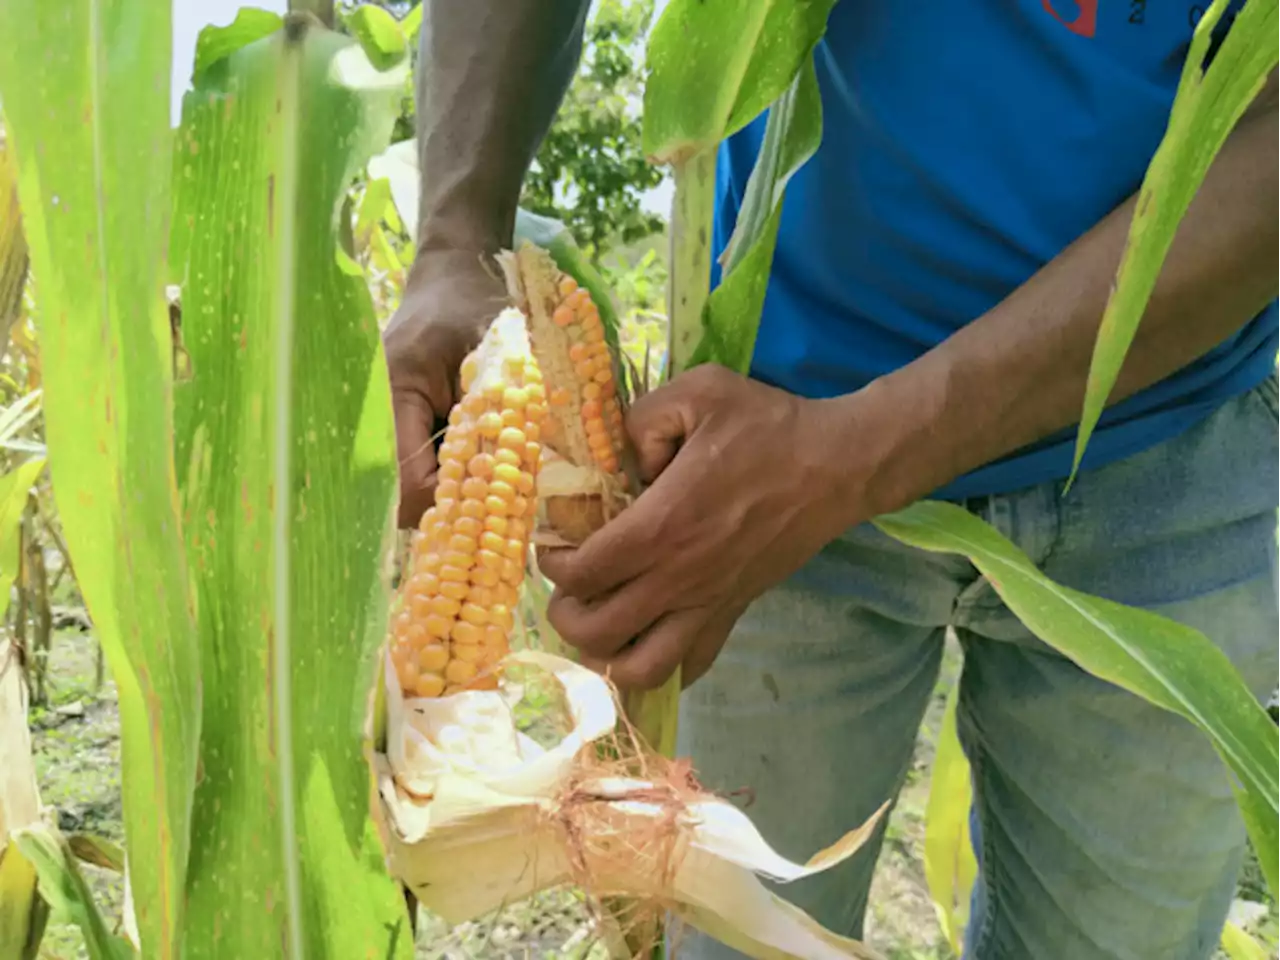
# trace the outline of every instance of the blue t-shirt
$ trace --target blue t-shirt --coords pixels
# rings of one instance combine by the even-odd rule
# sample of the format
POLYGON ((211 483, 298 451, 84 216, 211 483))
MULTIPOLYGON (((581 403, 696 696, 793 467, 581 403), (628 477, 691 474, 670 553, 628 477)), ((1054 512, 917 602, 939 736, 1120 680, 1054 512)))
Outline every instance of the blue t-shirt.
MULTIPOLYGON (((1163 134, 1195 22, 1207 3, 1085 0, 846 0, 837 4, 815 58, 824 111, 823 145, 789 183, 752 371, 755 377, 801 395, 824 398, 850 392, 918 357, 999 302, 1137 189, 1163 134)), ((1087 451, 1084 468, 1096 467, 1174 436, 1208 415, 1227 399, 1259 384, 1276 366, 1278 317, 1274 304, 1236 334, 1188 367, 1106 411, 1087 451)), ((958 479, 935 495, 951 499, 1003 492, 1068 476, 1076 430, 1072 428, 958 479)), ((716 256, 727 243, 764 130, 763 116, 723 144, 717 168, 716 256)))

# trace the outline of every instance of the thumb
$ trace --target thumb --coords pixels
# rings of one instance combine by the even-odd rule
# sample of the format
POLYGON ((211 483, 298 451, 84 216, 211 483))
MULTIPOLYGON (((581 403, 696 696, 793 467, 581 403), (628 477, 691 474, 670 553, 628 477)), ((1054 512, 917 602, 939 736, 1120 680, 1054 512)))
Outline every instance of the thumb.
POLYGON ((676 379, 640 397, 629 409, 626 420, 626 428, 634 450, 640 479, 648 485, 671 463, 684 441, 692 432, 696 424, 695 410, 680 380, 676 379))
POLYGON ((433 438, 435 417, 430 403, 419 392, 410 390, 392 391, 400 490, 398 525, 403 529, 416 527, 422 515, 432 505, 436 484, 437 461, 433 438))

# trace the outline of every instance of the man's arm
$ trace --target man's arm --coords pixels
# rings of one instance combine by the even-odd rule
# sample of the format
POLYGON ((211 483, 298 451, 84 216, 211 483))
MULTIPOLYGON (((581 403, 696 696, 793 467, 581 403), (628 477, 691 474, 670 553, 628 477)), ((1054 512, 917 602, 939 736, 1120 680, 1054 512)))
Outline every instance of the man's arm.
POLYGON ((457 399, 457 367, 505 303, 505 288, 490 257, 510 244, 522 181, 573 76, 580 55, 588 0, 424 0, 417 79, 417 127, 421 181, 417 251, 401 304, 384 335, 395 417, 400 479, 399 525, 414 526, 433 499, 437 466, 432 439, 457 399))
MULTIPOLYGON (((696 368, 637 401, 627 420, 642 472, 653 484, 626 510, 578 548, 546 554, 540 568, 558 586, 549 609, 550 623, 594 666, 608 668, 620 686, 655 686, 681 664, 688 683, 708 668, 737 618, 762 591, 783 580, 848 527, 907 505, 958 476, 1078 421, 1094 343, 1134 210, 1131 199, 1059 255, 999 305, 917 360, 852 394, 829 400, 805 400, 714 367, 696 368)), ((1277 294, 1277 116, 1274 77, 1220 152, 1180 228, 1111 399, 1117 401, 1185 366, 1242 327, 1277 294)))
MULTIPOLYGON (((882 465, 868 492, 879 513, 906 505, 954 478, 1079 421, 1095 339, 1135 210, 1134 196, 1060 254, 998 306, 913 363, 869 386, 866 393, 900 412, 901 430, 879 435, 885 446, 876 453, 882 465)), ((1260 95, 1228 138, 1182 222, 1109 401, 1111 405, 1172 374, 1212 349, 1254 317, 1277 294, 1277 75, 1273 72, 1260 95)))
POLYGON ((418 245, 420 251, 466 249, 490 254, 510 244, 522 181, 572 79, 580 57, 589 0, 426 0, 420 36, 416 99, 420 171, 422 176, 418 245))

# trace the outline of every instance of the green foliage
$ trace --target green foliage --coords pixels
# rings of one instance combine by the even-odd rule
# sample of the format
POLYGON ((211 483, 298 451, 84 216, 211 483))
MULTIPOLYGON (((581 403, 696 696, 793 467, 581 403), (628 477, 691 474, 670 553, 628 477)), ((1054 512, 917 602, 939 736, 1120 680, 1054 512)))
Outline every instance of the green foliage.
POLYGON ((195 797, 185 945, 187 956, 299 957, 410 956, 408 918, 371 819, 362 726, 388 604, 381 568, 394 493, 394 439, 385 362, 373 307, 362 277, 341 266, 336 230, 348 184, 391 132, 405 68, 379 73, 356 44, 336 33, 287 22, 286 29, 231 53, 187 95, 175 152, 174 263, 184 275, 183 332, 195 374, 176 391, 176 432, 184 527, 198 602, 204 703, 203 778, 195 797))
POLYGON ((651 34, 647 57, 649 80, 645 88, 643 144, 644 153, 660 162, 679 165, 688 158, 711 149, 756 118, 790 87, 824 32, 834 0, 671 0, 651 34))
POLYGON ((662 181, 660 169, 648 163, 641 148, 639 116, 634 108, 640 97, 642 84, 638 64, 642 41, 653 14, 653 0, 599 0, 586 29, 584 60, 526 179, 520 204, 530 211, 563 221, 590 257, 598 257, 609 244, 628 243, 662 229, 662 220, 641 210, 642 193, 662 181))
POLYGON ((929 787, 924 840, 924 864, 927 883, 944 936, 956 956, 960 956, 964 929, 968 919, 971 892, 977 875, 977 863, 972 847, 968 819, 972 796, 969 766, 958 739, 956 718, 959 690, 958 682, 949 693, 938 737, 929 787))
POLYGON ((1203 64, 1213 38, 1213 31, 1226 8, 1228 0, 1215 0, 1196 26, 1164 137, 1144 178, 1119 271, 1103 317, 1092 360, 1073 464, 1073 477, 1117 379, 1179 225, 1219 149, 1280 59, 1276 38, 1278 26, 1277 0, 1248 0, 1230 28, 1207 71, 1203 64))
POLYGON ((1196 630, 1152 613, 1081 593, 1048 580, 1019 550, 992 527, 954 504, 924 501, 874 521, 881 530, 907 544, 930 551, 956 553, 970 558, 1009 608, 1031 632, 1089 672, 1189 720, 1206 733, 1237 779, 1236 789, 1245 823, 1272 889, 1276 889, 1276 860, 1280 842, 1276 811, 1280 810, 1280 790, 1275 773, 1280 763, 1280 740, 1274 725, 1223 652, 1196 630))
POLYGON ((164 283, 171 145, 168 114, 171 26, 168 0, 12 4, 0 5, 0 35, 5 37, 6 55, 0 58, 0 89, 19 166, 19 190, 32 264, 39 286, 37 319, 44 370, 44 417, 54 491, 81 590, 118 685, 123 737, 124 807, 138 926, 149 956, 176 956, 180 934, 200 717, 200 693, 195 625, 183 548, 172 456, 172 346, 164 283))
POLYGON ((385 10, 377 6, 365 4, 356 8, 350 15, 343 18, 344 29, 358 40, 373 66, 380 70, 390 69, 406 58, 408 51, 408 42, 404 32, 394 17, 385 10))
POLYGON ((645 90, 644 150, 650 156, 673 164, 676 182, 675 221, 671 226, 673 236, 670 362, 673 373, 709 360, 745 373, 749 366, 773 255, 785 184, 816 150, 821 138, 821 105, 810 54, 823 32, 832 1, 798 4, 765 0, 673 0, 655 28, 648 48, 649 81, 645 90), (760 156, 749 180, 742 213, 727 251, 723 280, 709 300, 710 237, 714 205, 714 151, 720 142, 753 120, 773 103, 760 156))
POLYGON ((34 866, 39 877, 40 896, 50 905, 53 912, 69 918, 80 928, 90 960, 129 960, 137 955, 128 941, 111 933, 95 906, 75 858, 65 840, 54 828, 38 824, 18 832, 14 839, 23 856, 34 866))

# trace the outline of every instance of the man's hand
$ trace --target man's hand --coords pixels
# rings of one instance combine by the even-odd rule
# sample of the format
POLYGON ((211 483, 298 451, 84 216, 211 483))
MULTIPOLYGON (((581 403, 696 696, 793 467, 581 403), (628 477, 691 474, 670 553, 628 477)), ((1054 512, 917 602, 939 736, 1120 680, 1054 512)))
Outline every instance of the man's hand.
POLYGON ((681 664, 686 685, 706 671, 746 606, 767 588, 783 580, 843 530, 852 511, 848 492, 858 486, 836 457, 853 427, 848 411, 825 401, 804 400, 715 366, 696 368, 637 401, 628 416, 628 431, 636 448, 642 480, 656 480, 629 508, 576 549, 549 551, 541 560, 541 569, 557 585, 547 615, 563 639, 582 650, 585 663, 608 672, 619 687, 658 687, 681 664))
POLYGON ((415 263, 401 304, 384 334, 395 420, 400 477, 399 525, 403 528, 413 527, 433 501, 437 466, 433 437, 443 428, 449 411, 459 398, 458 370, 467 353, 480 341, 487 326, 506 302, 505 289, 494 268, 485 265, 479 253, 459 251, 421 253, 415 263))

